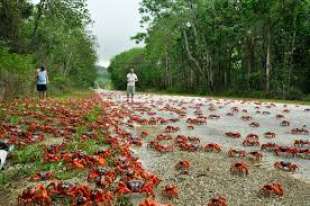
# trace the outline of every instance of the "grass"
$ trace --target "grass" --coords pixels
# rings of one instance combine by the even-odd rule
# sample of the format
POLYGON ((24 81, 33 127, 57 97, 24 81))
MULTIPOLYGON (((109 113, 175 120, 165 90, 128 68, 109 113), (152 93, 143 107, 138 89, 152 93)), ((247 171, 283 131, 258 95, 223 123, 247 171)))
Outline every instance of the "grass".
POLYGON ((73 89, 69 90, 63 93, 58 93, 54 94, 51 96, 49 97, 60 99, 65 99, 72 98, 72 97, 80 99, 83 98, 90 96, 93 92, 89 89, 73 89))
POLYGON ((43 149, 42 145, 36 144, 32 145, 30 145, 24 148, 14 151, 12 155, 13 157, 13 163, 16 164, 22 164, 31 163, 36 161, 40 161, 43 155, 43 149))
POLYGON ((97 106, 93 108, 89 113, 84 116, 84 119, 88 122, 92 122, 96 121, 98 117, 102 114, 102 109, 98 106, 97 106))
POLYGON ((100 147, 95 140, 90 140, 84 141, 76 139, 73 142, 68 145, 66 149, 69 151, 73 152, 74 151, 83 151, 88 154, 93 154, 100 149, 100 147))
POLYGON ((310 105, 310 98, 305 100, 292 100, 280 99, 264 98, 260 98, 240 97, 231 96, 219 95, 211 95, 195 94, 183 93, 177 92, 157 91, 152 91, 150 92, 140 92, 143 94, 150 94, 161 95, 176 96, 195 97, 206 97, 222 99, 244 100, 250 101, 267 102, 272 102, 288 104, 289 104, 310 105))
POLYGON ((115 206, 133 206, 133 204, 131 204, 129 198, 127 197, 120 197, 119 199, 118 197, 116 204, 115 202, 115 206))
POLYGON ((11 116, 9 119, 10 124, 16 125, 20 120, 21 118, 18 116, 11 116))

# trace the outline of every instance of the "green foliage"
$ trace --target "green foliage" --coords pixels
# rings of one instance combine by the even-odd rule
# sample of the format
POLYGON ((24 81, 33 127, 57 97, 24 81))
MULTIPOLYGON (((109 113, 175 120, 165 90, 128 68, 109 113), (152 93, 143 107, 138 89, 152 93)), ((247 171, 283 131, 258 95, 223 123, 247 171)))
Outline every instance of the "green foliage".
POLYGON ((38 66, 45 65, 48 71, 50 83, 48 87, 50 94, 64 93, 71 88, 87 88, 93 85, 96 75, 96 70, 95 66, 96 58, 96 53, 94 47, 94 36, 86 29, 91 22, 89 13, 87 9, 87 2, 84 0, 56 0, 52 1, 46 0, 42 0, 36 5, 25 0, 15 1, 0 0, 0 18, 1 16, 0 29, 0 99, 19 95, 23 94, 28 95, 34 93, 35 87, 35 71, 38 66))
POLYGON ((18 116, 10 116, 9 122, 12 124, 16 125, 20 120, 20 117, 18 116))
POLYGON ((182 92, 198 94, 223 94, 248 96, 257 95, 263 98, 267 97, 299 99, 310 92, 310 77, 309 52, 307 47, 310 34, 309 23, 307 19, 310 1, 281 1, 273 0, 229 1, 225 0, 207 1, 203 0, 191 1, 184 0, 168 1, 144 0, 141 4, 140 12, 142 16, 141 22, 143 27, 147 27, 146 33, 139 33, 132 38, 138 42, 144 41, 145 49, 135 49, 122 53, 114 58, 109 69, 113 85, 118 89, 124 89, 126 85, 126 74, 130 66, 136 68, 139 79, 138 86, 143 90, 153 89, 174 92, 182 92))
POLYGON ((32 79, 34 74, 32 70, 34 66, 33 62, 33 58, 29 55, 20 54, 9 52, 10 51, 7 49, 0 46, 0 101, 2 97, 17 95, 22 93, 26 94, 29 93, 29 89, 32 85, 31 77, 32 79))
POLYGON ((91 140, 83 141, 79 139, 77 139, 71 143, 67 146, 68 151, 83 151, 87 153, 88 154, 93 154, 100 149, 100 147, 95 140, 91 140))
POLYGON ((125 196, 118 198, 115 206, 133 206, 132 202, 131 204, 129 198, 127 197, 123 197, 125 196))
POLYGON ((92 122, 96 121, 98 117, 102 114, 102 109, 98 106, 96 107, 94 107, 89 113, 84 116, 84 119, 88 122, 92 122))
POLYGON ((2 186, 9 182, 8 176, 4 173, 5 172, 0 171, 0 186, 2 186))
POLYGON ((13 152, 13 162, 16 164, 22 164, 29 163, 41 160, 43 153, 42 145, 34 144, 36 145, 30 145, 24 148, 18 149, 17 150, 13 152))

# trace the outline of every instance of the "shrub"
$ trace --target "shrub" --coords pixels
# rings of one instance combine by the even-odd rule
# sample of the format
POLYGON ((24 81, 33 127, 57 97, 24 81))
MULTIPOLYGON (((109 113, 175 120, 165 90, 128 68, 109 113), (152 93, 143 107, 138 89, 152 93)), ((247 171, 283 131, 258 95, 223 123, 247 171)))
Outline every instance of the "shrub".
POLYGON ((304 95, 301 90, 300 90, 296 88, 292 88, 290 89, 289 89, 287 93, 286 98, 290 100, 302 100, 304 96, 304 95))

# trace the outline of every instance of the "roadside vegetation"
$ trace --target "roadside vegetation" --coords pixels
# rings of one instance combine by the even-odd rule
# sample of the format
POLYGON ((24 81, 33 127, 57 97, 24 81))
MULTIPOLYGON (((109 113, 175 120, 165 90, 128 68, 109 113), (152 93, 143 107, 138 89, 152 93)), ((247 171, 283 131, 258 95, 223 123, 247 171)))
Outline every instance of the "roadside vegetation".
POLYGON ((140 90, 149 91, 162 91, 172 93, 181 93, 236 97, 269 98, 299 100, 310 100, 310 86, 309 41, 310 32, 309 22, 307 18, 310 5, 310 1, 284 1, 270 0, 230 1, 224 0, 208 1, 202 0, 192 1, 188 0, 164 1, 147 0, 142 2, 140 9, 142 17, 141 24, 146 28, 146 32, 138 34, 132 38, 138 42, 142 41, 146 44, 144 48, 135 48, 117 55, 113 60, 109 69, 114 87, 118 89, 123 89, 127 86, 124 77, 131 67, 135 68, 136 72, 140 79, 138 86, 140 90))
POLYGON ((96 77, 96 55, 94 47, 94 37, 89 30, 89 26, 91 23, 90 15, 87 9, 86 1, 82 0, 73 1, 69 0, 40 0, 38 4, 34 4, 27 0, 12 1, 10 0, 0 0, 0 96, 0 100, 6 98, 23 95, 28 96, 34 94, 35 90, 35 76, 36 68, 43 65, 48 69, 50 83, 48 87, 49 91, 49 95, 62 95, 74 89, 78 89, 87 88, 93 85, 93 82, 96 77))

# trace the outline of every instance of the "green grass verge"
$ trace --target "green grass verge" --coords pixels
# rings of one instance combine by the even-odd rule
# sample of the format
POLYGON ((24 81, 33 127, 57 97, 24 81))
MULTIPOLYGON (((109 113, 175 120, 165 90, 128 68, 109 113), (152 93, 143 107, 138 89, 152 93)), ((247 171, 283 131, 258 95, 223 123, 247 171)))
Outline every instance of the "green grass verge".
POLYGON ((252 101, 265 102, 272 102, 288 104, 289 104, 310 105, 310 98, 308 101, 308 98, 305 98, 305 100, 291 100, 281 99, 265 98, 261 98, 243 97, 239 97, 233 96, 227 95, 229 96, 221 95, 209 95, 197 94, 193 94, 178 92, 157 91, 153 91, 147 92, 149 91, 143 91, 138 93, 145 94, 166 95, 171 96, 176 96, 195 97, 207 97, 221 99, 225 99, 244 100, 252 101))

